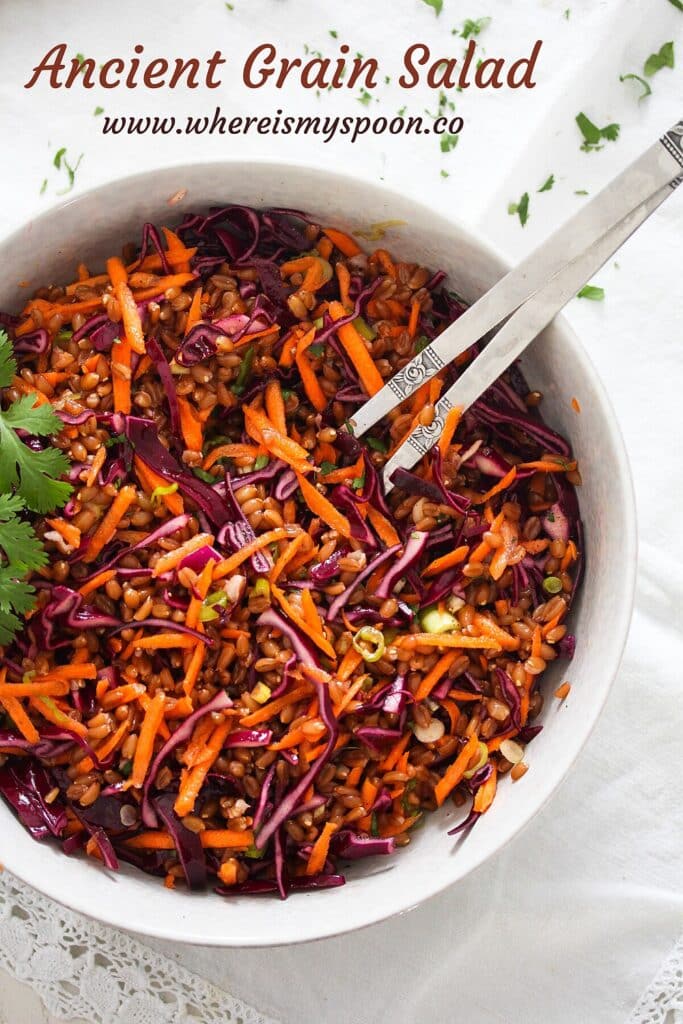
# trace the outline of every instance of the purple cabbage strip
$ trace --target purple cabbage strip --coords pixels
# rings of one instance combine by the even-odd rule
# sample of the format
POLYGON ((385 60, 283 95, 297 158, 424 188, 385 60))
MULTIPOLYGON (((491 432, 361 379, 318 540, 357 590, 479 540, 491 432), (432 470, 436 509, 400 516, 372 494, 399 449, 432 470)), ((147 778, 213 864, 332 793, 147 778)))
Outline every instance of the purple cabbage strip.
POLYGON ((289 639, 293 650, 300 663, 313 667, 319 667, 319 659, 313 647, 303 638, 294 625, 290 623, 273 608, 269 608, 260 615, 256 623, 257 626, 269 626, 278 630, 289 639))
POLYGON ((403 552, 394 565, 389 569, 380 582, 375 592, 375 597, 384 599, 390 596, 396 583, 405 575, 407 569, 414 565, 424 552, 428 537, 428 532, 413 530, 410 535, 404 547, 403 552))
POLYGON ((385 838, 377 838, 357 833, 347 827, 332 835, 331 846, 335 854, 342 859, 353 860, 371 856, 392 854, 395 849, 395 841, 393 837, 385 838))
POLYGON ((153 363, 158 374, 169 409, 169 423, 171 434, 178 440, 181 436, 181 427, 180 414, 174 378, 168 361, 155 337, 149 336, 146 340, 146 350, 153 363))
POLYGON ((330 606, 326 615, 327 621, 333 621, 347 602, 356 588, 367 578, 373 573, 378 566, 382 564, 388 559, 393 557, 400 549, 400 545, 394 545, 373 558, 362 572, 357 575, 352 583, 339 595, 334 600, 330 606))
POLYGON ((207 879, 206 857, 199 834, 191 831, 184 826, 172 807, 176 798, 175 794, 169 793, 154 799, 154 809, 162 820, 173 839, 176 849, 179 861, 182 867, 188 887, 192 890, 197 890, 205 887, 207 879))

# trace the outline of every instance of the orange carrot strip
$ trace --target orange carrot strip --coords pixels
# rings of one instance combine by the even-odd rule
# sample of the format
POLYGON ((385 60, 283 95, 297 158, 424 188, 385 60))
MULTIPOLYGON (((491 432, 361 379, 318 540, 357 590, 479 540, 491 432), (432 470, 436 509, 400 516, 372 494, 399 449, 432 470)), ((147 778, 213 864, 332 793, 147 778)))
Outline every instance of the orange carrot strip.
POLYGON ((75 549, 80 545, 81 537, 81 531, 76 527, 60 518, 51 519, 47 517, 46 521, 66 542, 71 547, 75 549))
POLYGON ((375 532, 379 538, 387 547, 391 547, 401 542, 396 530, 387 518, 372 505, 367 505, 368 518, 375 532))
POLYGON ((351 538, 351 527, 348 519, 324 496, 298 472, 296 472, 297 478, 302 495, 312 514, 321 518, 326 524, 346 538, 351 538))
POLYGON ((476 504, 481 504, 489 500, 494 496, 507 488, 515 479, 517 475, 517 467, 513 466, 493 487, 476 499, 476 504))
MULTIPOLYGON (((100 744, 95 751, 97 758, 101 761, 105 759, 114 751, 119 747, 130 730, 130 723, 128 719, 124 719, 115 731, 100 744)), ((77 775, 81 775, 86 774, 94 769, 95 765, 94 760, 89 756, 87 756, 77 764, 77 775)))
MULTIPOLYGON (((18 700, 13 696, 0 696, 0 703, 8 714, 23 737, 30 743, 35 744, 39 742, 40 738, 39 734, 26 712, 18 700)), ((3 669, 2 680, 4 684, 5 672, 3 669)))
POLYGON ((191 538, 172 550, 161 556, 154 566, 153 572, 153 576, 156 577, 174 568, 188 555, 202 547, 213 544, 214 536, 206 533, 200 533, 191 538))
POLYGON ((416 634, 408 634, 402 637, 398 637, 394 642, 410 648, 417 646, 439 646, 461 648, 484 649, 500 650, 500 645, 493 639, 489 637, 473 637, 464 635, 460 633, 440 634, 420 633, 416 634))
POLYGON ((503 650, 510 651, 518 650, 520 646, 520 640, 501 627, 486 615, 479 613, 475 613, 473 620, 473 625, 482 633, 494 639, 503 650))
POLYGON ((482 701, 482 695, 459 689, 451 689, 448 694, 449 698, 465 702, 482 701))
POLYGON ((570 472, 576 470, 578 463, 574 460, 568 460, 564 459, 556 461, 548 458, 519 464, 518 469, 533 469, 539 472, 570 472))
POLYGON ((222 458, 257 458, 260 453, 260 447, 252 445, 239 443, 231 443, 218 446, 210 451, 202 463, 202 468, 206 470, 210 469, 216 462, 222 458))
POLYGON ((188 697, 192 694, 201 670, 204 660, 206 652, 206 644, 199 642, 191 655, 183 681, 183 691, 188 697))
POLYGON ((231 573, 255 552, 273 543, 286 539, 293 539, 289 528, 279 527, 261 534, 234 554, 216 564, 213 573, 213 579, 216 580, 225 577, 231 573))
POLYGON ((203 601, 206 597, 211 584, 215 560, 209 559, 204 566, 196 582, 195 587, 197 594, 193 596, 188 607, 185 618, 185 625, 193 629, 197 629, 202 624, 198 621, 203 601))
POLYGON ((201 642, 194 637, 185 633, 175 632, 168 632, 146 637, 142 637, 132 642, 135 649, 147 650, 166 649, 173 649, 177 648, 188 649, 194 648, 196 644, 201 642))
POLYGON ((295 441, 276 430, 274 426, 265 414, 252 406, 248 405, 243 408, 246 431, 253 439, 262 444, 274 455, 286 462, 300 472, 309 472, 314 468, 308 460, 308 452, 295 441))
POLYGON ((68 730, 84 738, 88 736, 88 730, 85 725, 65 714, 49 696, 31 696, 29 699, 30 706, 47 720, 61 729, 68 730))
POLYGON ((280 713, 282 709, 309 696, 311 691, 307 683, 292 690, 280 697, 267 703, 256 711, 244 716, 240 720, 240 726, 249 728, 267 721, 274 716, 280 713))
POLYGON ((203 436, 202 425, 191 403, 185 398, 178 395, 177 400, 180 416, 180 423, 184 441, 188 449, 201 452, 203 445, 203 436))
POLYGON ((165 695, 159 691, 151 700, 147 709, 141 726, 133 760, 132 772, 128 781, 129 786, 140 788, 143 784, 153 755, 154 741, 164 716, 165 695))
MULTIPOLYGON (((338 329, 337 333, 341 343, 359 375, 360 380, 367 393, 372 396, 382 388, 384 382, 362 338, 352 323, 348 323, 338 329)), ((348 315, 343 305, 339 301, 334 301, 329 304, 329 313, 333 320, 337 321, 348 315)))
POLYGON ((340 665, 337 673, 337 677, 340 681, 344 681, 348 680, 359 666, 363 660, 362 655, 351 646, 345 654, 340 665))
POLYGON ((226 738, 232 727, 231 719, 227 719, 215 727, 206 745, 206 756, 201 764, 195 765, 181 780, 178 796, 174 804, 174 811, 181 817, 191 813, 194 808, 196 800, 210 768, 220 753, 226 738))
POLYGON ((311 403, 318 412, 323 412, 327 406, 327 399, 309 359, 306 354, 306 350, 312 343, 315 336, 315 329, 313 328, 298 341, 295 353, 295 360, 305 392, 311 403))
POLYGON ((362 453, 354 464, 334 470, 321 477, 321 480, 325 485, 343 482, 347 480, 356 478, 362 475, 364 462, 362 453))
POLYGON ((411 310, 408 325, 408 332, 411 339, 415 337, 417 329, 421 306, 420 301, 413 299, 411 303, 411 310))
POLYGON ((446 673, 450 667, 459 655, 457 651, 452 651, 443 655, 422 679, 415 694, 415 701, 418 702, 423 700, 428 696, 439 681, 446 673))
MULTIPOLYGON (((224 829, 206 829, 199 834, 203 847, 216 849, 247 848, 254 844, 254 834, 252 830, 246 830, 241 832, 224 829)), ((147 831, 124 841, 127 846, 132 849, 165 850, 176 849, 172 838, 168 833, 159 831, 147 831)))
POLYGON ((352 257, 360 254, 362 250, 358 244, 352 236, 336 229, 330 228, 324 228, 323 232, 333 243, 336 248, 345 256, 352 257))
POLYGON ((131 362, 132 348, 128 339, 125 335, 116 340, 112 348, 111 362, 114 405, 115 411, 130 415, 131 409, 131 362))
POLYGON ((559 700, 563 700, 567 697, 570 692, 571 688, 571 684, 565 680, 554 692, 554 696, 559 700))
POLYGON ((291 748, 300 744, 305 737, 305 734, 300 726, 288 732, 281 740, 268 745, 268 749, 277 751, 291 748))
POLYGON ((535 658, 541 658, 542 635, 540 626, 536 626, 533 635, 531 649, 531 656, 535 658))
POLYGON ((350 300, 349 295, 350 282, 351 282, 350 274, 345 264, 341 262, 336 263, 335 270, 338 281, 339 287, 340 300, 343 306, 347 308, 354 308, 350 300))
POLYGON ((460 421, 463 410, 459 407, 454 407, 449 410, 446 416, 444 427, 438 442, 438 447, 443 459, 452 443, 453 437, 460 421))
POLYGON ((469 549, 467 545, 463 545, 442 556, 433 560, 425 569, 423 575, 428 576, 437 575, 446 570, 458 564, 466 559, 469 553, 469 549))
POLYGON ((434 793, 437 805, 441 806, 452 790, 458 785, 467 769, 469 763, 477 749, 479 740, 474 732, 470 737, 454 762, 448 768, 446 772, 434 788, 434 793))
POLYGON ((119 257, 112 257, 106 263, 108 276, 113 286, 123 283, 126 284, 128 280, 128 274, 125 266, 119 257))
POLYGON ((287 566, 304 545, 312 546, 311 539, 307 533, 303 532, 294 537, 294 539, 287 545, 278 558, 273 567, 269 575, 269 579, 271 583, 277 582, 287 566))
POLYGON ((280 384, 278 380, 270 380, 266 386, 265 395, 265 405, 267 416, 277 431, 284 435, 288 433, 287 429, 285 407, 284 401, 280 384))
POLYGON ((350 685, 347 692, 339 703, 334 709, 335 716, 339 718, 351 703, 365 683, 365 677, 362 676, 350 685))
POLYGON ((394 769, 396 764, 404 752, 410 741, 412 735, 409 731, 394 744, 385 758, 380 764, 380 769, 386 772, 394 769))
POLYGON ((570 540, 567 544, 566 550, 564 555, 562 558, 560 567, 562 571, 566 571, 571 563, 579 556, 574 541, 570 540))
POLYGON ((302 630, 305 634, 309 635, 314 644, 334 661, 337 660, 336 652, 324 635, 310 634, 310 630, 307 629, 305 620, 291 604, 282 590, 274 584, 271 584, 271 590, 273 595, 289 619, 302 630))
POLYGON ((117 256, 107 260, 107 269, 112 281, 114 295, 118 302, 120 308, 124 331, 130 342, 132 350, 140 354, 145 355, 145 340, 141 320, 136 301, 128 284, 128 277, 126 269, 121 260, 117 256))
MULTIPOLYGON (((158 474, 150 468, 136 455, 134 459, 135 470, 142 487, 149 496, 158 488, 168 488, 168 480, 158 474)), ((173 516, 180 515, 184 513, 184 505, 182 497, 178 492, 172 492, 161 496, 164 503, 173 516)))
POLYGON ((477 790, 473 804, 473 810, 477 813, 482 814, 486 812, 491 805, 495 796, 497 785, 497 771, 494 765, 492 772, 488 779, 477 790))
POLYGON ((121 488, 104 517, 93 534, 89 537, 88 546, 83 561, 89 563, 96 559, 104 547, 114 537, 118 525, 130 506, 136 500, 136 488, 130 485, 121 488))
POLYGON ((131 702, 139 697, 145 690, 145 685, 137 683, 129 683, 104 692, 100 702, 104 710, 110 710, 114 708, 131 702))
POLYGON ((309 590, 305 589, 301 592, 302 609, 304 620, 313 631, 320 636, 324 636, 323 628, 319 613, 312 598, 309 590))
POLYGON ((115 577, 117 573, 116 569, 112 569, 101 572, 92 578, 92 579, 78 588, 81 595, 86 596, 95 591, 115 577))
POLYGON ((191 304, 188 310, 184 333, 185 338, 196 324, 200 322, 202 318, 201 310, 202 292, 201 284, 195 291, 191 304))
POLYGON ((98 475, 106 460, 106 449, 103 444, 97 451, 89 468, 88 474, 86 478, 86 486, 91 487, 95 484, 98 475))
POLYGON ((328 855, 331 838, 337 827, 337 822, 328 821, 325 824, 319 836, 313 845, 305 869, 306 876, 313 876, 319 874, 323 871, 328 855))

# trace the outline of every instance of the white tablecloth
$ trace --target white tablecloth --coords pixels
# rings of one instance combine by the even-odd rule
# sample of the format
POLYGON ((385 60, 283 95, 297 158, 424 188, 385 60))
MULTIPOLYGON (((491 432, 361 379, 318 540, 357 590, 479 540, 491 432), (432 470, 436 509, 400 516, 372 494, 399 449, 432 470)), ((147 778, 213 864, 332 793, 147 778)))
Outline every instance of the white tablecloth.
MULTIPOLYGON (((683 15, 670 0, 495 0, 470 5, 444 0, 441 16, 420 0, 339 4, 308 0, 234 0, 232 11, 220 0, 98 4, 77 0, 64 4, 2 0, 0 15, 4 195, 0 229, 7 229, 51 203, 63 182, 50 160, 63 145, 72 159, 83 153, 74 191, 135 169, 201 157, 268 155, 347 169, 403 190, 474 225, 517 258, 585 200, 576 191, 594 192, 682 114, 683 15), (426 41, 435 55, 459 55, 464 44, 450 34, 466 18, 492 17, 479 39, 484 51, 518 56, 543 39, 535 90, 455 93, 456 106, 467 122, 456 150, 442 155, 436 138, 366 137, 354 145, 342 140, 203 137, 189 147, 182 137, 102 138, 94 106, 118 113, 203 113, 219 102, 224 113, 272 113, 277 105, 295 113, 363 113, 354 93, 313 96, 298 88, 249 92, 239 83, 242 59, 258 42, 274 41, 282 55, 302 56, 304 45, 332 56, 341 41, 378 58, 392 81, 377 88, 371 112, 393 114, 406 102, 410 114, 435 107, 435 95, 423 86, 406 93, 395 85, 402 52, 414 41, 426 41), (142 42, 148 54, 210 54, 217 46, 230 56, 222 90, 171 93, 23 90, 31 68, 48 48, 63 39, 76 51, 101 61, 142 42), (653 94, 639 104, 637 85, 618 76, 641 71, 646 56, 675 39, 677 68, 660 70, 652 80, 653 94), (599 125, 620 122, 620 138, 594 153, 582 153, 574 116, 582 110, 599 125), (526 191, 532 196, 526 228, 506 209, 526 191), (552 172, 556 183, 550 192, 536 191, 552 172)), ((449 891, 405 917, 336 940, 275 951, 211 951, 146 939, 150 948, 287 1024, 471 1020, 480 1024, 619 1023, 625 1020, 681 932, 680 689, 683 546, 680 454, 683 197, 677 194, 596 278, 607 294, 603 304, 576 299, 566 311, 607 385, 621 422, 633 468, 640 525, 640 563, 635 617, 624 661, 607 708, 575 770, 533 823, 496 858, 449 891)), ((9 1021, 45 1019, 35 1000, 2 977, 0 1009, 9 1021)), ((683 1005, 680 957, 674 957, 654 992, 678 990, 678 1012, 683 1005)), ((665 1020, 662 996, 657 1010, 642 1006, 633 1020, 665 1020)), ((160 1003, 138 1019, 155 1023, 169 1019, 160 1003)), ((29 966, 18 972, 48 999, 29 966)), ((52 1010, 68 1016, 69 1002, 51 1000, 52 1010)), ((93 996, 91 1019, 107 1019, 93 996)))

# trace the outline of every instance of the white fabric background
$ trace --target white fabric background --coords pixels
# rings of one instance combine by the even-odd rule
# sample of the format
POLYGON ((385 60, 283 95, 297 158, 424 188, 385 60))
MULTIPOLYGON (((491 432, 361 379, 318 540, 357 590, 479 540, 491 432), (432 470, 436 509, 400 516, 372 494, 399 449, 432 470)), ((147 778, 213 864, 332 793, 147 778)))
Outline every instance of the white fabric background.
MULTIPOLYGON (((575 190, 595 191, 683 113, 683 15, 667 0, 447 0, 439 18, 420 0, 333 3, 322 0, 236 0, 230 13, 221 0, 90 3, 4 0, 0 6, 0 93, 5 203, 0 211, 0 230, 7 230, 54 202, 62 182, 50 162, 56 149, 66 145, 70 158, 84 152, 75 191, 138 169, 187 160, 259 154, 347 169, 403 190, 475 226, 515 258, 521 256, 584 201, 575 190), (441 155, 436 138, 366 137, 359 142, 255 138, 105 138, 92 112, 97 103, 115 113, 203 113, 220 103, 224 113, 272 113, 277 105, 295 113, 364 113, 354 94, 307 95, 299 88, 248 93, 239 83, 240 62, 259 41, 275 41, 282 55, 302 55, 303 43, 330 56, 337 52, 329 28, 364 54, 375 54, 395 81, 404 47, 424 40, 436 55, 461 53, 450 29, 483 14, 493 18, 480 43, 487 52, 518 56, 543 38, 536 90, 455 93, 456 107, 468 122, 456 151, 441 155), (101 61, 143 43, 148 54, 210 54, 216 46, 233 55, 222 90, 171 94, 26 91, 20 87, 43 52, 58 41, 101 61), (678 65, 653 77, 653 95, 639 104, 635 83, 619 83, 619 74, 642 71, 644 58, 672 38, 678 65), (583 154, 573 117, 582 109, 598 123, 621 122, 621 138, 597 153, 583 154), (530 219, 524 230, 506 207, 527 189, 531 196, 530 219), (552 192, 535 193, 551 172, 557 180, 552 192), (50 179, 45 196, 37 195, 44 177, 50 179)), ((603 717, 573 772, 536 820, 496 858, 445 894, 406 916, 352 935, 302 947, 269 951, 211 951, 155 941, 148 945, 287 1024, 365 1024, 369 1022, 466 1019, 482 1024, 618 1023, 624 1020, 681 932, 680 687, 683 551, 681 465, 683 188, 595 279, 607 290, 604 304, 575 300, 566 311, 613 397, 634 473, 640 528, 640 561, 635 615, 624 662, 603 717)), ((406 93, 392 83, 378 88, 371 112, 393 114, 406 102, 411 114, 436 105, 426 87, 406 93)), ((16 994, 16 1020, 43 1020, 36 1009, 16 994)))

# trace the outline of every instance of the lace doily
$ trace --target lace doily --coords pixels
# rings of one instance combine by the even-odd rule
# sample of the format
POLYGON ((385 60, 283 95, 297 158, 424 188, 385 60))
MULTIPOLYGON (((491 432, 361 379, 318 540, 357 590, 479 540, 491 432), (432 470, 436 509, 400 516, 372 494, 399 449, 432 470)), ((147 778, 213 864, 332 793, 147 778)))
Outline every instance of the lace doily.
POLYGON ((93 1024, 263 1024, 275 1024, 272 1020, 228 993, 217 988, 122 932, 85 918, 55 903, 28 887, 5 871, 0 876, 0 967, 38 993, 48 1011, 55 1017, 68 1021, 81 1018, 93 1024))
POLYGON ((683 1024, 683 935, 682 935, 629 1016, 625 1024, 683 1024))

